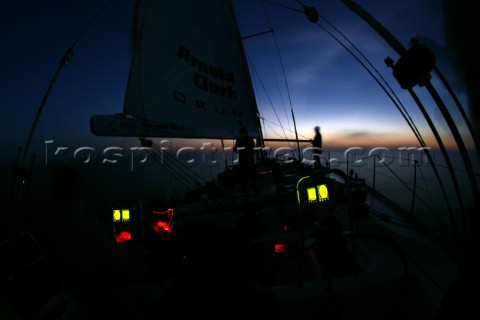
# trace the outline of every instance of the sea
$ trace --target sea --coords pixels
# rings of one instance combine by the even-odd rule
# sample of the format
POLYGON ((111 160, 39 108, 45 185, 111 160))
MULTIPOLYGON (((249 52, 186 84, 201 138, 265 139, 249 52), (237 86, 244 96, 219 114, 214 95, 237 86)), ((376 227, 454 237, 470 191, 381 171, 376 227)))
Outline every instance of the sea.
MULTIPOLYGON (((218 175, 224 171, 230 169, 237 164, 237 156, 232 150, 232 145, 206 141, 193 147, 173 149, 158 147, 86 147, 63 152, 53 149, 38 157, 33 166, 31 180, 26 181, 28 185, 27 191, 29 201, 39 207, 50 200, 52 174, 59 166, 68 165, 77 168, 81 176, 82 198, 92 204, 105 204, 128 200, 137 201, 148 207, 155 205, 172 206, 185 199, 187 191, 203 185, 209 181, 218 182, 218 175)), ((457 212, 462 206, 467 209, 474 207, 474 197, 471 191, 471 180, 464 165, 464 160, 458 152, 449 152, 448 157, 454 165, 453 171, 448 169, 444 156, 439 150, 428 149, 431 157, 427 157, 425 151, 419 148, 394 147, 370 148, 356 146, 349 148, 326 150, 321 155, 322 164, 331 168, 338 168, 350 173, 351 177, 364 179, 367 185, 394 201, 406 211, 433 229, 451 230, 453 224, 461 230, 466 221, 460 213, 452 215, 451 211, 457 212)), ((13 165, 2 165, 1 193, 5 206, 1 213, 1 233, 8 232, 14 214, 12 204, 18 190, 18 180, 13 174, 13 165)), ((310 148, 298 150, 287 147, 258 150, 264 155, 276 159, 282 164, 298 160, 306 167, 313 166, 313 157, 310 148)), ((474 163, 478 163, 475 154, 471 154, 474 163)))

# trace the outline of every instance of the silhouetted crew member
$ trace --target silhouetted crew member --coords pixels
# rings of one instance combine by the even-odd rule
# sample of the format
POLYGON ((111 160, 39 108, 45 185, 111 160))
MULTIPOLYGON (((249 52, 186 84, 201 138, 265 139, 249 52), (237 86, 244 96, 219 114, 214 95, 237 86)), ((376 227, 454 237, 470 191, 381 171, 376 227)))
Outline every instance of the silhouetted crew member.
POLYGON ((314 168, 320 168, 320 155, 322 152, 322 137, 319 126, 314 127, 315 135, 312 141, 313 153, 314 161, 314 168))
POLYGON ((256 170, 255 165, 255 154, 254 150, 255 146, 255 140, 250 136, 249 136, 246 128, 242 127, 240 130, 240 134, 235 143, 233 151, 238 154, 239 163, 238 166, 239 173, 242 180, 246 180, 255 181, 256 170))

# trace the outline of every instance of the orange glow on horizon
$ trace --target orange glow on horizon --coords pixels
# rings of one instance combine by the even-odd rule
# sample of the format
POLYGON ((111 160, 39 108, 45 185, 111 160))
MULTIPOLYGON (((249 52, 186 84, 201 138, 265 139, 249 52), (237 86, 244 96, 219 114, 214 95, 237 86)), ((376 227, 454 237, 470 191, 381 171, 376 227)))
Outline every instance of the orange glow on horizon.
MULTIPOLYGON (((375 127, 369 131, 360 131, 356 133, 352 130, 347 130, 337 129, 333 130, 322 129, 323 141, 323 146, 326 151, 330 150, 347 149, 353 147, 363 147, 367 148, 384 147, 390 148, 407 147, 420 147, 420 143, 411 130, 391 131, 381 131, 375 132, 375 127)), ((158 145, 165 149, 165 152, 175 152, 182 147, 189 146, 198 153, 205 146, 204 152, 211 150, 215 152, 221 152, 222 146, 226 152, 231 152, 236 139, 226 139, 222 141, 218 139, 186 139, 175 138, 171 139, 155 140, 158 145)), ((289 137, 290 142, 285 142, 265 141, 265 147, 270 150, 276 150, 282 148, 290 148, 296 152, 298 147, 293 137, 289 137)), ((305 141, 299 142, 300 150, 311 147, 311 143, 306 140, 313 138, 313 131, 309 130, 299 131, 299 139, 305 141)), ((428 129, 424 129, 426 133, 421 134, 427 146, 433 149, 438 149, 438 144, 433 135, 428 129)), ((448 150, 452 150, 457 149, 453 137, 442 133, 443 143, 448 150)), ((466 138, 465 143, 468 150, 474 150, 475 146, 471 139, 466 138)), ((281 139, 277 136, 265 135, 265 139, 281 139)), ((136 142, 131 146, 137 146, 136 142)))
MULTIPOLYGON (((420 143, 413 134, 408 132, 396 134, 389 133, 374 135, 375 134, 365 135, 360 135, 339 133, 323 134, 323 147, 326 151, 333 150, 345 150, 352 147, 374 148, 379 147, 393 148, 414 147, 421 147, 420 143)), ((281 148, 287 149, 289 148, 296 152, 297 148, 295 141, 285 142, 268 142, 267 140, 266 145, 270 150, 277 150, 281 148)), ((423 134, 423 138, 427 146, 432 149, 439 149, 438 144, 433 135, 434 134, 423 134)), ((447 150, 454 150, 458 148, 452 136, 448 136, 446 137, 442 137, 442 142, 447 150)), ((469 139, 465 139, 465 144, 469 150, 474 150, 474 144, 469 139)), ((307 142, 300 142, 300 149, 311 148, 311 143, 307 142)))

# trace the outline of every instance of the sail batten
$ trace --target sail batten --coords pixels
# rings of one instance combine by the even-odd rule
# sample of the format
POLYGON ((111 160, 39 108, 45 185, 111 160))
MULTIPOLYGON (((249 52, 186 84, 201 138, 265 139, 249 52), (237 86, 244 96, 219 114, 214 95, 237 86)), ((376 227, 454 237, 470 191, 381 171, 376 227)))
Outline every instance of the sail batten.
MULTIPOLYGON (((99 135, 134 135, 136 127, 141 128, 139 135, 191 138, 233 138, 237 136, 240 127, 245 127, 254 137, 261 137, 255 101, 238 28, 235 20, 232 6, 229 0, 187 1, 150 0, 145 8, 144 13, 137 25, 140 26, 125 96, 123 114, 137 120, 135 126, 133 120, 128 122, 128 130, 107 128, 115 122, 102 117, 103 124, 97 121, 95 133, 99 135)), ((93 118, 92 123, 100 118, 93 118)))

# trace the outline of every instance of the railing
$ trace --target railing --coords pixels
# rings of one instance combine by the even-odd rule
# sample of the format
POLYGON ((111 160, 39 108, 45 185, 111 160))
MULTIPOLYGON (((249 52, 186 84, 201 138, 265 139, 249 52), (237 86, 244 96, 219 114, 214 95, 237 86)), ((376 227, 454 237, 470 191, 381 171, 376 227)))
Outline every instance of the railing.
MULTIPOLYGON (((460 228, 465 227, 463 207, 457 198, 454 185, 448 180, 448 174, 439 176, 437 170, 444 166, 433 163, 428 163, 428 171, 435 171, 436 176, 431 172, 425 172, 421 163, 416 159, 406 159, 390 157, 390 159, 406 161, 410 165, 396 168, 387 162, 385 155, 371 154, 359 158, 353 153, 353 157, 347 155, 346 162, 342 163, 347 168, 347 172, 355 168, 358 174, 365 178, 367 187, 372 192, 372 199, 378 199, 392 209, 395 214, 399 214, 405 221, 413 222, 427 233, 447 241, 455 246, 460 243, 465 241, 467 234, 462 232, 460 228), (381 175, 392 180, 389 187, 385 183, 380 186, 379 182, 381 175), (388 175, 379 171, 380 162, 382 168, 388 171, 388 175), (386 194, 385 190, 391 188, 391 195, 386 194), (405 168, 412 168, 407 172, 405 168), (450 203, 456 204, 453 208, 450 203), (423 185, 419 182, 423 181, 423 185)), ((456 175, 458 179, 467 179, 461 176, 463 172, 457 169, 456 175)))

